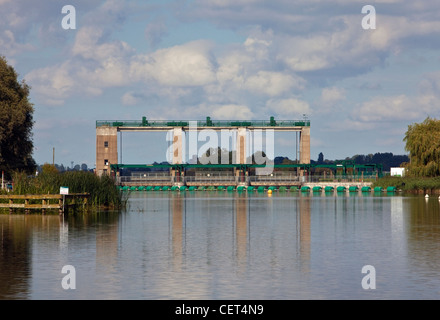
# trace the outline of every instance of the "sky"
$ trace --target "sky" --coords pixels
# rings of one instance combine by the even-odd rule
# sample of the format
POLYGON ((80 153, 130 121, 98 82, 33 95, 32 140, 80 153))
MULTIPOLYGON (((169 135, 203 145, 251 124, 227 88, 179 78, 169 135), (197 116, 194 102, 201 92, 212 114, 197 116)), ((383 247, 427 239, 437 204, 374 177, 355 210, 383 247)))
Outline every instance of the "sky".
MULTIPOLYGON (((55 147, 55 162, 67 166, 85 163, 91 168, 95 166, 96 120, 141 120, 144 115, 151 120, 204 120, 208 115, 213 120, 268 120, 272 115, 278 120, 310 119, 311 124, 311 158, 316 160, 321 151, 326 159, 342 159, 358 154, 389 152, 399 155, 407 154, 403 139, 409 124, 423 121, 426 117, 440 118, 440 2, 428 0, 361 0, 177 0, 162 1, 110 0, 0 0, 0 52, 31 87, 30 99, 34 106, 34 158, 38 164, 51 163, 55 147), (372 10, 361 12, 365 5, 373 6, 376 16, 372 19, 372 10), (61 12, 65 5, 74 6, 75 16, 69 11, 61 12)), ((122 163, 148 163, 165 160, 168 146, 165 133, 122 133, 122 163)), ((274 138, 275 155, 296 158, 295 133, 277 133, 274 138)))

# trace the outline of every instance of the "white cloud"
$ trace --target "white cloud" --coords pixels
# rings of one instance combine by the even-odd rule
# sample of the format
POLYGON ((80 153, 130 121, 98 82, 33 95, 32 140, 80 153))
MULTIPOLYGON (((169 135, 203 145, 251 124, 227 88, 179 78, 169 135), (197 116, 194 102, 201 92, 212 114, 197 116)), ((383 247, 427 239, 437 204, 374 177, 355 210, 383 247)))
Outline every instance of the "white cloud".
POLYGON ((153 21, 146 26, 145 31, 145 37, 152 47, 156 47, 162 40, 162 38, 168 34, 168 28, 164 20, 166 18, 162 17, 156 17, 153 21))
POLYGON ((129 106, 130 105, 135 105, 139 103, 139 99, 137 98, 133 92, 128 92, 124 94, 121 99, 122 104, 125 105, 129 106))
POLYGON ((308 103, 308 102, 295 98, 290 98, 286 99, 271 99, 267 101, 266 106, 267 108, 282 117, 287 117, 301 118, 303 114, 309 115, 312 111, 308 103))
POLYGON ((0 42, 1 54, 6 56, 8 57, 12 57, 25 51, 29 51, 34 49, 34 46, 30 44, 23 44, 17 41, 15 36, 13 32, 12 31, 7 29, 0 33, 0 42))
POLYGON ((239 105, 229 104, 231 105, 215 106, 214 112, 213 110, 212 115, 213 119, 226 120, 230 119, 235 120, 248 120, 253 118, 253 113, 248 106, 243 105, 239 105))
POLYGON ((417 120, 425 117, 433 113, 438 113, 438 106, 440 102, 438 98, 429 95, 423 96, 412 97, 403 94, 395 96, 386 96, 374 97, 372 100, 362 103, 360 107, 353 111, 352 115, 354 119, 364 122, 372 122, 408 120, 417 120))
POLYGON ((211 61, 212 57, 209 51, 211 44, 206 41, 196 41, 185 44, 158 50, 149 55, 138 56, 131 64, 131 75, 136 79, 144 80, 153 79, 166 86, 200 86, 209 84, 215 80, 215 69, 214 65, 211 61))
POLYGON ((112 57, 128 57, 134 53, 134 51, 127 43, 123 41, 103 42, 105 33, 103 28, 91 26, 86 26, 79 29, 76 35, 74 44, 71 51, 73 56, 80 56, 84 58, 99 61, 106 60, 112 57))
POLYGON ((188 108, 186 112, 188 116, 198 116, 203 115, 210 116, 214 120, 249 120, 254 118, 254 114, 248 106, 244 105, 235 104, 213 105, 203 103, 195 107, 188 108))
POLYGON ((70 94, 75 86, 75 81, 71 75, 72 70, 69 63, 65 63, 60 65, 45 68, 35 69, 28 73, 25 77, 26 79, 37 93, 37 95, 42 95, 47 103, 51 105, 61 105, 66 97, 70 94))
POLYGON ((263 93, 270 96, 277 96, 281 94, 289 91, 293 89, 302 89, 304 85, 305 81, 301 78, 296 76, 295 77, 290 75, 279 72, 259 71, 256 75, 252 75, 245 79, 244 86, 247 89, 255 93, 263 93))
POLYGON ((345 99, 345 90, 342 88, 333 87, 329 87, 327 88, 323 88, 321 95, 321 102, 324 104, 333 104, 340 101, 345 99))

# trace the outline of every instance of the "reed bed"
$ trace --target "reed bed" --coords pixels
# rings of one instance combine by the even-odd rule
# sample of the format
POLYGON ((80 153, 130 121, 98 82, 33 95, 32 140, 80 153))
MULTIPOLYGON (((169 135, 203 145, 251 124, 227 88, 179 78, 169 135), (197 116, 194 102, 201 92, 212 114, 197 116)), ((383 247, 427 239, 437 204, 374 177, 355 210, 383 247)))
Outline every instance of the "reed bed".
POLYGON ((55 170, 45 170, 37 176, 27 176, 25 173, 17 172, 13 174, 13 194, 59 194, 61 187, 69 187, 69 193, 89 193, 90 197, 88 201, 89 205, 97 207, 114 208, 121 208, 127 200, 123 200, 123 194, 115 184, 113 179, 110 176, 104 175, 100 177, 91 172, 81 171, 72 171, 60 173, 55 170))

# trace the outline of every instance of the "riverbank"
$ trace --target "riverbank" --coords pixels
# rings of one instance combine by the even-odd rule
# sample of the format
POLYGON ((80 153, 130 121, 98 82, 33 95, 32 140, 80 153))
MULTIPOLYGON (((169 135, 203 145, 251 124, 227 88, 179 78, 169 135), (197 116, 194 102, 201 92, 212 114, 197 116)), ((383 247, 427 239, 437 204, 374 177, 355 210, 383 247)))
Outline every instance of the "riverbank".
POLYGON ((394 186, 398 189, 408 193, 417 194, 440 194, 440 177, 425 178, 419 177, 395 177, 387 176, 379 179, 372 184, 372 187, 381 187, 386 188, 389 186, 394 186))
POLYGON ((111 209, 116 209, 121 208, 124 204, 123 194, 116 185, 114 181, 111 177, 105 175, 100 177, 91 172, 81 171, 74 171, 61 173, 51 168, 46 167, 47 170, 36 176, 28 176, 23 173, 15 173, 13 176, 13 190, 10 192, 3 191, 4 194, 25 195, 37 195, 60 194, 60 187, 68 188, 69 194, 89 194, 88 203, 88 208, 111 209))

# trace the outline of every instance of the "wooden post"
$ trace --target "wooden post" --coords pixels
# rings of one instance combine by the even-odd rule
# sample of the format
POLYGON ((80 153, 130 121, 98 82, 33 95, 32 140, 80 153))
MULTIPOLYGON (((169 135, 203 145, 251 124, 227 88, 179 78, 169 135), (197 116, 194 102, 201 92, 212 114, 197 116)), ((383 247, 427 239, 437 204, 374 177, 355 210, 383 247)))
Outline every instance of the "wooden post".
POLYGON ((60 198, 58 202, 59 204, 59 215, 63 214, 63 199, 60 198))
POLYGON ((27 208, 26 207, 27 206, 29 205, 29 199, 25 199, 25 208, 25 214, 28 214, 29 213, 29 209, 27 208))
POLYGON ((45 213, 45 208, 44 207, 46 204, 47 203, 45 199, 44 200, 43 198, 42 203, 43 206, 42 211, 43 216, 45 213))
MULTIPOLYGON (((9 209, 9 214, 12 214, 13 210, 11 205, 9 209)), ((9 204, 12 205, 13 203, 13 199, 9 199, 9 204)))

